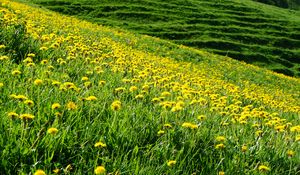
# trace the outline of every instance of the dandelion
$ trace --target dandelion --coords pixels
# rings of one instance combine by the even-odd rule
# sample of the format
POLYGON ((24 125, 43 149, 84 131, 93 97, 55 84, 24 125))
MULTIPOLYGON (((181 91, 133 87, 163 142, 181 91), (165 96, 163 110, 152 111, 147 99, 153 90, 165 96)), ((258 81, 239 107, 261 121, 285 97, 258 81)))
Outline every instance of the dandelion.
POLYGON ((32 107, 34 104, 35 103, 31 100, 25 100, 24 103, 25 104, 29 106, 30 107, 32 107))
POLYGON ((224 149, 225 147, 226 146, 222 143, 218 144, 214 147, 217 149, 224 149))
POLYGON ((89 78, 85 76, 86 77, 82 77, 81 80, 84 81, 88 81, 89 79, 89 78))
POLYGON ((0 56, 0 61, 8 60, 10 58, 7 56, 0 56))
POLYGON ((98 166, 94 169, 94 173, 97 174, 103 174, 107 171, 106 170, 104 166, 98 166))
POLYGON ((224 171, 220 171, 219 170, 218 175, 225 175, 225 172, 224 171))
POLYGON ((135 99, 143 99, 145 97, 143 96, 145 95, 139 94, 135 96, 135 99))
POLYGON ((165 131, 161 130, 160 130, 156 133, 159 135, 161 135, 165 134, 165 131))
POLYGON ((124 87, 121 87, 117 88, 113 91, 116 93, 121 93, 125 91, 125 88, 124 87))
POLYGON ((160 99, 156 97, 151 100, 154 104, 155 103, 160 102, 160 99))
POLYGON ((198 125, 187 122, 184 122, 182 125, 182 127, 187 128, 194 129, 198 128, 198 125))
POLYGON ((17 113, 13 112, 9 112, 8 115, 8 117, 13 118, 18 118, 19 116, 17 113))
POLYGON ((51 127, 53 128, 49 128, 47 131, 48 134, 55 135, 58 131, 58 129, 56 128, 51 127))
POLYGON ((215 140, 218 142, 223 142, 227 139, 223 136, 217 136, 215 140))
POLYGON ((295 152, 291 150, 288 150, 287 153, 288 157, 293 157, 295 154, 295 152))
POLYGON ((119 100, 115 100, 111 105, 111 109, 115 111, 117 111, 121 109, 121 102, 119 100))
POLYGON ((15 71, 12 71, 12 75, 15 76, 17 76, 21 74, 21 71, 17 70, 13 70, 15 71))
POLYGON ((243 151, 241 152, 246 152, 248 149, 247 145, 243 145, 241 149, 243 151))
POLYGON ((130 92, 134 92, 135 91, 139 89, 135 86, 131 86, 129 89, 130 92))
POLYGON ((61 108, 61 105, 58 103, 53 103, 51 107, 53 111, 54 110, 61 108))
POLYGON ((71 101, 67 103, 66 106, 68 110, 73 110, 77 109, 77 105, 73 102, 71 101))
POLYGON ((30 53, 26 55, 29 57, 35 57, 35 54, 34 53, 30 53))
POLYGON ((43 66, 44 65, 48 63, 48 60, 45 60, 45 59, 40 62, 43 66))
POLYGON ((101 80, 101 82, 100 80, 98 84, 101 86, 105 85, 107 83, 105 81, 101 80))
POLYGON ((270 171, 270 168, 269 167, 264 165, 261 165, 258 167, 259 171, 265 172, 266 171, 270 171))
POLYGON ((61 170, 57 168, 53 170, 53 173, 58 174, 60 171, 61 170))
POLYGON ((176 164, 176 161, 174 160, 170 160, 167 162, 167 166, 172 167, 176 164))
POLYGON ((6 48, 6 46, 4 45, 0 45, 0 49, 6 48))
POLYGON ((35 171, 34 175, 46 175, 46 173, 42 170, 39 170, 35 171))
POLYGON ((39 48, 40 51, 44 51, 48 50, 48 48, 44 46, 43 46, 39 48))
POLYGON ((97 147, 104 148, 108 146, 104 143, 100 141, 98 143, 97 141, 94 145, 94 147, 97 147))
POLYGON ((20 119, 25 120, 32 120, 35 116, 31 114, 21 114, 19 117, 20 119))
POLYGON ((257 130, 255 133, 256 136, 262 136, 263 131, 261 130, 257 130))
POLYGON ((96 99, 98 98, 94 96, 90 96, 86 98, 85 99, 85 100, 90 101, 98 100, 96 99))
POLYGON ((3 83, 0 83, 0 88, 1 88, 5 85, 3 83))
POLYGON ((40 79, 36 79, 34 82, 34 85, 38 85, 37 86, 42 84, 43 82, 44 81, 40 79))
POLYGON ((163 127, 168 128, 172 128, 172 125, 167 123, 163 125, 163 127))
POLYGON ((204 115, 200 115, 196 118, 201 121, 202 121, 206 119, 207 117, 204 115))

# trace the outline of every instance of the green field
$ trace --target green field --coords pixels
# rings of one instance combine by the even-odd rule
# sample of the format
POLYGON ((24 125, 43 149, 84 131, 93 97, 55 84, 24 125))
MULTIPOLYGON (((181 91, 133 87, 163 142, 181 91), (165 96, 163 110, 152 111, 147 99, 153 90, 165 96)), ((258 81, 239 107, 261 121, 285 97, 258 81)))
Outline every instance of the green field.
POLYGON ((217 0, 210 1, 202 0, 175 0, 168 2, 161 0, 141 0, 137 1, 127 0, 104 0, 100 2, 93 0, 86 1, 84 0, 54 0, 32 0, 30 1, 55 11, 70 15, 74 15, 80 18, 101 24, 128 29, 136 32, 174 41, 179 44, 207 50, 207 51, 231 57, 235 59, 261 66, 287 75, 300 77, 300 15, 299 11, 293 11, 246 0, 241 1, 233 0, 227 0, 223 1, 217 0))
POLYGON ((300 79, 284 75, 223 56, 210 53, 202 50, 175 44, 173 42, 128 31, 96 24, 48 10, 35 4, 18 3, 13 1, 0 0, 0 159, 0 175, 48 175, 52 174, 121 175, 133 174, 150 175, 236 175, 300 175, 300 79))

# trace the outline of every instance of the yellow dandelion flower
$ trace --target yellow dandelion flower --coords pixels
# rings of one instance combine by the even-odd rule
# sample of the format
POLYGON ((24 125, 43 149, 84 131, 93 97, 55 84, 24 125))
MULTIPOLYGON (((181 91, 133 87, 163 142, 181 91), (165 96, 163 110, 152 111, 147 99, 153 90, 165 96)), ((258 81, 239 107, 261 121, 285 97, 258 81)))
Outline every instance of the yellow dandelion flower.
POLYGON ((214 139, 218 142, 223 142, 227 139, 223 136, 218 136, 214 139))
POLYGON ((35 63, 29 63, 25 65, 28 67, 34 67, 35 65, 35 63))
POLYGON ((0 44, 0 49, 6 48, 6 46, 2 44, 1 46, 0 44))
POLYGON ((21 74, 21 71, 17 70, 13 70, 15 71, 12 71, 12 75, 15 76, 17 76, 21 74))
POLYGON ((247 145, 243 145, 241 149, 243 151, 241 152, 246 152, 248 149, 247 145))
POLYGON ((156 133, 159 135, 161 135, 165 134, 165 131, 161 130, 160 130, 156 133))
POLYGON ((73 110, 77 109, 77 105, 73 102, 72 101, 68 102, 66 106, 68 110, 73 110))
POLYGON ((257 130, 255 133, 256 136, 262 136, 263 131, 261 130, 257 130))
POLYGON ((85 76, 80 79, 83 81, 88 81, 89 79, 89 78, 85 76))
POLYGON ((59 86, 61 83, 58 81, 54 81, 56 80, 52 81, 52 83, 51 84, 55 86, 59 86))
POLYGON ((101 86, 105 85, 106 83, 106 81, 101 80, 101 82, 100 80, 98 84, 101 86))
POLYGON ((49 128, 47 131, 48 134, 55 135, 58 131, 58 129, 56 128, 51 127, 53 128, 49 128))
POLYGON ((134 91, 138 90, 138 87, 134 86, 131 86, 129 89, 130 92, 134 92, 134 91))
POLYGON ((33 61, 31 57, 28 57, 21 62, 23 62, 27 64, 30 63, 34 62, 33 61))
POLYGON ((53 103, 51 107, 53 111, 54 110, 61 108, 61 105, 58 103, 53 103))
POLYGON ((219 170, 218 175, 225 175, 225 172, 224 171, 220 171, 219 170))
POLYGON ((204 115, 200 115, 196 118, 199 120, 201 120, 201 121, 206 119, 207 117, 204 115))
POLYGON ((42 84, 43 82, 44 81, 40 79, 36 79, 34 82, 35 86, 36 84, 37 86, 42 84))
POLYGON ((171 93, 166 91, 165 91, 161 93, 161 96, 165 97, 170 96, 171 96, 171 93))
POLYGON ((0 83, 0 88, 1 88, 5 85, 3 83, 0 83))
POLYGON ((145 95, 139 94, 135 96, 135 99, 143 99, 145 97, 143 96, 145 95))
POLYGON ((167 162, 167 166, 172 167, 176 164, 176 161, 174 160, 170 160, 167 162))
POLYGON ((35 116, 31 114, 21 114, 19 117, 20 119, 25 120, 30 120, 34 118, 35 116))
POLYGON ((58 174, 60 171, 61 170, 57 168, 53 170, 53 173, 58 174))
POLYGON ((86 98, 84 99, 88 101, 93 101, 97 100, 97 97, 93 96, 90 96, 86 98))
POLYGON ((35 57, 35 54, 34 53, 30 53, 26 55, 29 57, 35 57))
POLYGON ((172 125, 167 123, 163 125, 163 127, 168 128, 172 128, 172 125))
POLYGON ((295 154, 295 152, 291 150, 288 150, 287 153, 288 157, 293 157, 295 154))
POLYGON ((121 93, 125 91, 125 88, 124 87, 121 87, 117 88, 113 91, 116 93, 121 93))
POLYGON ((155 97, 155 99, 154 97, 151 101, 154 103, 160 102, 160 98, 155 97))
POLYGON ((115 100, 111 105, 111 109, 115 111, 117 111, 121 109, 121 102, 119 100, 115 100))
POLYGON ((31 107, 35 104, 34 103, 32 100, 25 100, 24 103, 25 104, 31 107))
POLYGON ((7 56, 0 56, 0 61, 8 60, 10 58, 7 56))
POLYGON ((9 117, 14 118, 18 118, 19 116, 17 113, 13 112, 9 112, 8 115, 9 117))
POLYGON ((44 46, 43 46, 39 48, 40 51, 44 51, 48 50, 48 48, 44 46))
POLYGON ((106 170, 104 166, 98 166, 94 169, 94 173, 97 174, 103 174, 107 171, 106 170))
POLYGON ((259 171, 264 171, 262 172, 269 171, 270 171, 270 168, 269 167, 264 165, 261 165, 258 167, 259 171))
POLYGON ((49 61, 45 59, 40 62, 43 66, 44 65, 48 63, 48 62, 49 61))
POLYGON ((98 143, 97 141, 94 145, 94 147, 97 147, 104 148, 108 146, 104 143, 100 141, 98 143))
POLYGON ((184 122, 182 125, 182 127, 193 129, 199 128, 198 127, 198 125, 187 122, 184 122))
POLYGON ((42 170, 39 170, 35 171, 34 175, 46 175, 46 173, 42 170))
POLYGON ((226 146, 222 143, 218 144, 214 147, 217 149, 224 149, 225 147, 226 146))

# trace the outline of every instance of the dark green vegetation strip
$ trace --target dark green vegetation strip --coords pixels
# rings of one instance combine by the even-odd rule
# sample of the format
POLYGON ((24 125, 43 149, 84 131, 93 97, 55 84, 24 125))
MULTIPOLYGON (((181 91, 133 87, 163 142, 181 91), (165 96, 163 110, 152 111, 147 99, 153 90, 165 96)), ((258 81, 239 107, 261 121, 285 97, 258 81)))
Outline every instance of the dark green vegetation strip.
POLYGON ((100 1, 92 0, 30 0, 33 2, 62 13, 75 16, 105 25, 117 26, 141 33, 166 39, 173 40, 177 43, 207 50, 218 54, 230 56, 235 59, 240 60, 271 69, 277 72, 283 73, 290 76, 300 76, 300 16, 298 12, 285 10, 274 7, 274 12, 271 6, 265 6, 259 3, 248 1, 223 0, 225 1, 215 0, 208 1, 204 0, 174 0, 170 1, 156 0, 104 0, 100 1))

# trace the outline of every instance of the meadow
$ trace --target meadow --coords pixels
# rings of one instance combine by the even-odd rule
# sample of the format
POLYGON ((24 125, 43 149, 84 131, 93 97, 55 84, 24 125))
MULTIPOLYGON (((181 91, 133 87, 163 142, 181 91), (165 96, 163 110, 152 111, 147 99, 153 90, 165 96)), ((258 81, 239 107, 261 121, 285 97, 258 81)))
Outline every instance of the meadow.
POLYGON ((175 44, 161 39, 95 24, 72 17, 59 14, 34 5, 28 5, 11 1, 0 0, 0 105, 0 125, 2 130, 0 136, 0 172, 6 174, 115 174, 214 174, 218 175, 231 174, 261 174, 292 175, 300 173, 300 120, 300 79, 277 73, 226 57, 209 53, 205 51, 175 44))
POLYGON ((197 48, 243 61, 291 76, 300 77, 300 11, 284 9, 247 0, 174 0, 167 2, 163 0, 101 0, 101 4, 96 0, 23 0, 23 1, 37 4, 54 11, 84 19, 92 22, 109 26, 117 27, 148 35, 170 40, 176 43, 197 48))

